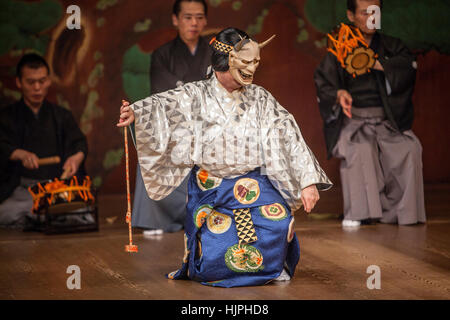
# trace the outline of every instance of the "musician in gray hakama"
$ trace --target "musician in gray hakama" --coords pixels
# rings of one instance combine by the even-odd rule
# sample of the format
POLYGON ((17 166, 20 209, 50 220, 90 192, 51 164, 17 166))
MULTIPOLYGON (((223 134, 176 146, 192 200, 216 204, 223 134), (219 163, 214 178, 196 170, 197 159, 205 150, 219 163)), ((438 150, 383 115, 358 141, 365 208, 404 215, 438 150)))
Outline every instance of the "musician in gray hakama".
POLYGON ((380 5, 380 1, 359 1, 356 9, 347 11, 350 20, 360 29, 370 46, 379 56, 372 72, 354 77, 342 68, 334 55, 328 52, 316 71, 314 77, 318 95, 320 113, 323 119, 328 155, 341 159, 340 170, 344 204, 344 217, 343 226, 355 226, 363 222, 397 223, 401 225, 424 223, 426 219, 424 203, 422 168, 422 147, 419 140, 412 131, 413 115, 412 99, 417 65, 414 56, 400 40, 382 34, 369 29, 366 24, 367 16, 360 17, 365 9, 360 6, 380 5))

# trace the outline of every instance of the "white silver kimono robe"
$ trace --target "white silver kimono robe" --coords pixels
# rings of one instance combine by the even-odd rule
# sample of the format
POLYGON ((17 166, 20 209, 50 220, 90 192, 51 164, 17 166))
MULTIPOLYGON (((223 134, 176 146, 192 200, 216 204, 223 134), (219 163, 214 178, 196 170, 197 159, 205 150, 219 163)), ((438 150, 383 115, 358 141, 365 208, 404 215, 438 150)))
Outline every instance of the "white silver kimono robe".
POLYGON ((210 79, 186 84, 178 88, 150 96, 131 105, 135 115, 135 127, 136 147, 143 179, 150 199, 161 200, 177 187, 196 165, 220 178, 229 178, 242 175, 259 167, 263 168, 274 186, 281 194, 294 212, 301 207, 300 195, 303 188, 316 183, 319 190, 327 190, 332 185, 305 142, 293 116, 277 102, 273 96, 262 87, 252 84, 230 94, 213 75, 210 79))
POLYGON ((151 96, 132 105, 136 118, 135 124, 136 144, 143 180, 150 198, 157 200, 165 197, 180 184, 189 173, 187 213, 185 223, 185 252, 181 268, 167 275, 171 279, 193 279, 205 285, 228 287, 254 285, 261 285, 278 278, 284 269, 293 277, 300 255, 299 243, 293 226, 294 218, 290 211, 299 208, 301 204, 300 195, 303 188, 315 183, 321 190, 329 188, 331 184, 302 138, 300 131, 293 117, 264 89, 256 85, 251 85, 231 94, 221 86, 216 77, 207 80, 194 82, 172 90, 151 96))

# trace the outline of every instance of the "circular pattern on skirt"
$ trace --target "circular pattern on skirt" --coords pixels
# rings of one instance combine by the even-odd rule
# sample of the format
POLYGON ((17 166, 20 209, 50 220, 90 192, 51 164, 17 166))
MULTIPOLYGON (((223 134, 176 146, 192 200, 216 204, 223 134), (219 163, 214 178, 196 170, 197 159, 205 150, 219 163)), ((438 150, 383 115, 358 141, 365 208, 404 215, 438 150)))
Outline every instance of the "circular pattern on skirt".
POLYGON ((217 187, 221 184, 222 180, 222 178, 215 177, 210 175, 206 170, 200 169, 199 169, 196 174, 196 179, 198 187, 203 191, 209 190, 217 187))
POLYGON ((257 180, 249 178, 241 178, 236 182, 233 190, 235 198, 242 204, 250 204, 254 202, 258 199, 260 194, 260 190, 259 185, 257 180))
POLYGON ((221 234, 224 233, 229 230, 232 221, 231 217, 221 213, 214 210, 213 210, 211 214, 208 217, 206 221, 207 221, 207 226, 209 230, 213 233, 217 234, 221 234))
POLYGON ((294 227, 294 223, 295 219, 293 217, 290 223, 287 235, 287 242, 289 243, 293 240, 295 233, 294 227))
POLYGON ((227 251, 225 254, 225 262, 227 267, 231 270, 235 272, 257 272, 260 270, 264 269, 263 262, 263 257, 259 250, 254 247, 247 244, 242 244, 239 248, 239 244, 235 244, 227 249, 227 251))
POLYGON ((201 228, 201 227, 213 209, 214 208, 210 205, 206 204, 201 206, 194 212, 194 223, 197 228, 201 228))
POLYGON ((266 205, 259 207, 259 210, 262 216, 270 220, 277 221, 283 220, 287 217, 287 213, 285 208, 282 204, 278 203, 272 203, 274 204, 266 205))

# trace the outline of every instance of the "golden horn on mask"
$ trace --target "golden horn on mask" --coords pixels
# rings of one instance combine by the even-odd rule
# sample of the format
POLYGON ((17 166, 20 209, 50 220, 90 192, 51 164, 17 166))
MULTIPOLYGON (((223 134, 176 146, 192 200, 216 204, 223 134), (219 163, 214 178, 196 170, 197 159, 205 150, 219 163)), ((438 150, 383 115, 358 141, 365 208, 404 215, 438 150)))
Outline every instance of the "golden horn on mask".
POLYGON ((236 51, 240 51, 242 48, 244 44, 244 42, 246 39, 241 37, 241 39, 234 47, 236 51))
POLYGON ((265 46, 274 39, 276 35, 275 34, 267 40, 262 43, 259 44, 259 48, 263 48, 265 46))

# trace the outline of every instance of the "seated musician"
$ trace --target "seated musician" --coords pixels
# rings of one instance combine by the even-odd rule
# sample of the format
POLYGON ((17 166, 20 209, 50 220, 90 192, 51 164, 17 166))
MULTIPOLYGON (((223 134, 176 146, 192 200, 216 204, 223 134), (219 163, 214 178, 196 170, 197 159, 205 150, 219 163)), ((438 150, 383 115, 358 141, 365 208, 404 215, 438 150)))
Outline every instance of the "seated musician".
POLYGON ((43 58, 36 54, 27 54, 22 57, 17 66, 16 83, 22 94, 22 100, 0 109, 0 226, 17 227, 22 227, 31 213, 32 205, 32 198, 27 188, 38 181, 52 179, 61 177, 63 173, 68 177, 82 173, 87 152, 87 143, 86 138, 78 126, 71 112, 46 100, 47 93, 51 83, 49 66, 43 58), (56 156, 60 157, 60 162, 46 165, 42 165, 40 159, 56 156))

